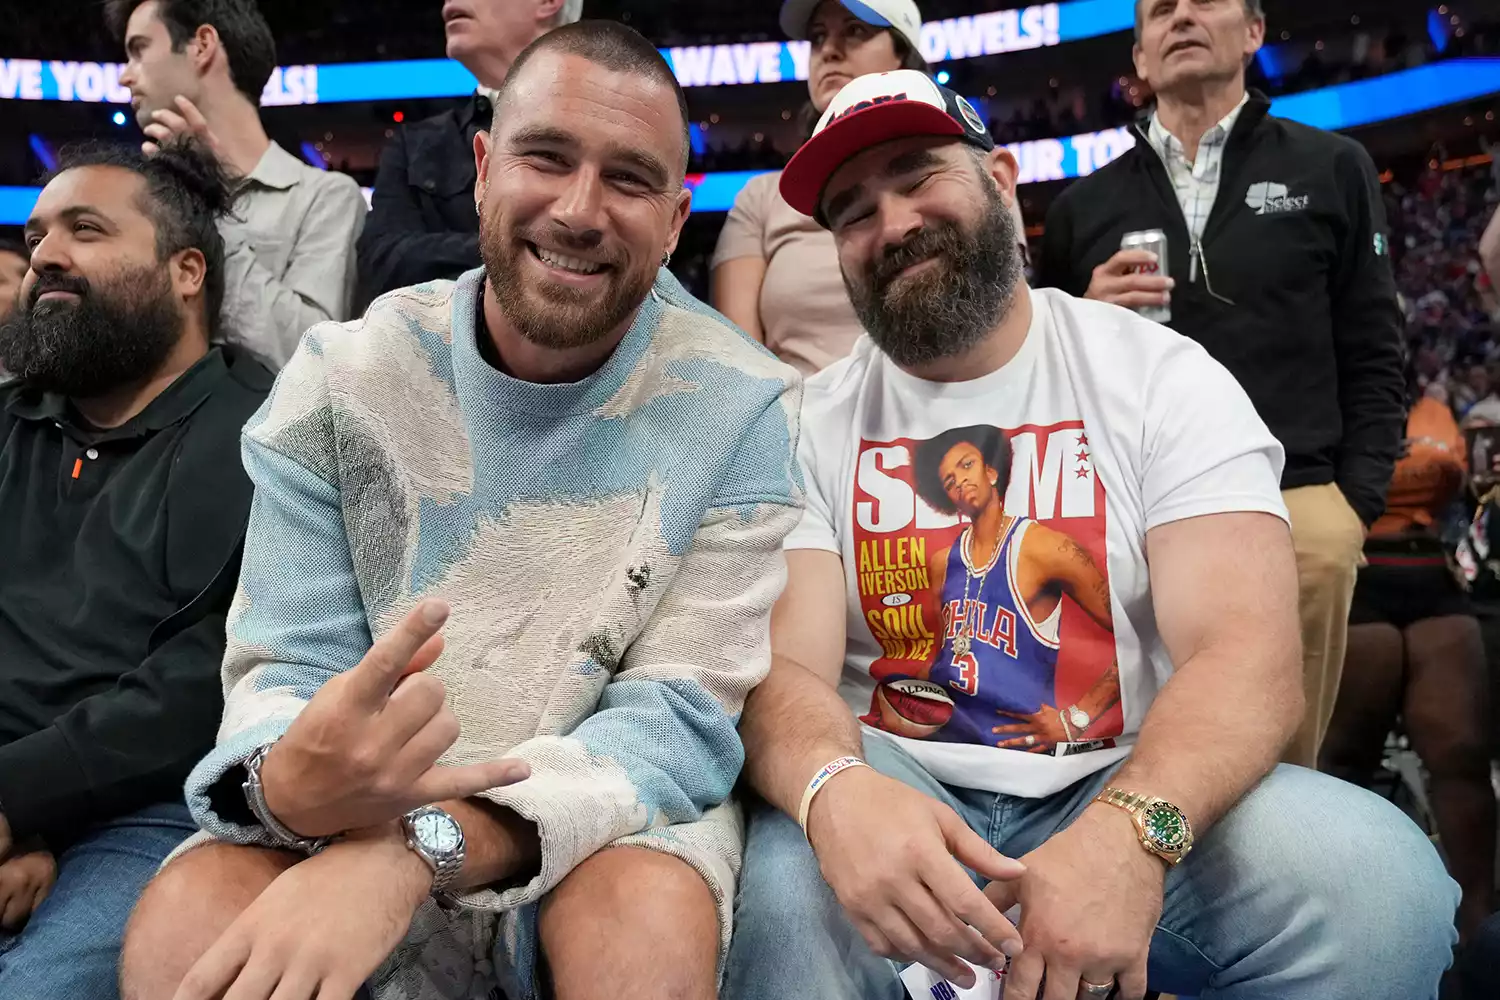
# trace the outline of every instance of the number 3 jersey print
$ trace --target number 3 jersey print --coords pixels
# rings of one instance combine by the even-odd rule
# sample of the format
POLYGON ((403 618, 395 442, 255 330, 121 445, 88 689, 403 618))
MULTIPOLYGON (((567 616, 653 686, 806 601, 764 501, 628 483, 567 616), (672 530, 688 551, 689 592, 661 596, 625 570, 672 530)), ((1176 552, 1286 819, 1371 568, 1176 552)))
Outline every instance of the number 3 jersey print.
POLYGON ((1193 342, 1122 309, 1042 290, 1019 294, 1015 308, 1032 310, 1031 326, 1017 355, 1000 370, 964 383, 934 383, 905 374, 864 337, 850 357, 807 381, 800 456, 808 486, 808 509, 786 548, 837 552, 845 568, 848 640, 842 695, 867 726, 897 741, 943 783, 1023 796, 1046 796, 1125 756, 1143 717, 1174 667, 1156 629, 1146 557, 1146 532, 1174 520, 1248 510, 1286 518, 1279 488, 1283 453, 1232 376, 1193 342))

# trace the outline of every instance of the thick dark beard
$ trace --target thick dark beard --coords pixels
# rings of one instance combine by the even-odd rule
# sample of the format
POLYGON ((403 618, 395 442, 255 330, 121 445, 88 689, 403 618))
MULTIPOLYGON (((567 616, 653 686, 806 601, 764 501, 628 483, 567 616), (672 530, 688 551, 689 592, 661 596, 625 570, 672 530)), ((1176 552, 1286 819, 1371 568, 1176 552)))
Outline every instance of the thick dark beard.
MULTIPOLYGON (((562 286, 529 281, 522 276, 522 268, 528 266, 522 255, 530 255, 523 233, 500 235, 482 221, 480 248, 486 274, 502 312, 526 340, 544 348, 563 350, 588 346, 602 340, 625 323, 642 304, 655 281, 655 270, 630 271, 628 261, 612 261, 603 297, 562 286)), ((562 240, 554 239, 554 243, 567 246, 562 240)))
POLYGON ((106 284, 93 284, 79 278, 43 275, 0 329, 0 367, 35 389, 81 399, 93 398, 128 385, 142 383, 161 368, 181 338, 183 324, 164 265, 124 268, 106 284), (61 287, 81 293, 77 303, 35 302, 39 293, 61 287))
POLYGON ((876 345, 898 366, 916 367, 964 354, 980 343, 999 324, 1012 305, 1023 268, 1016 225, 998 192, 986 183, 984 209, 969 231, 954 222, 926 228, 900 246, 888 250, 856 280, 845 272, 845 282, 858 317, 876 345), (938 262, 921 273, 897 279, 896 275, 906 267, 936 257, 938 262))

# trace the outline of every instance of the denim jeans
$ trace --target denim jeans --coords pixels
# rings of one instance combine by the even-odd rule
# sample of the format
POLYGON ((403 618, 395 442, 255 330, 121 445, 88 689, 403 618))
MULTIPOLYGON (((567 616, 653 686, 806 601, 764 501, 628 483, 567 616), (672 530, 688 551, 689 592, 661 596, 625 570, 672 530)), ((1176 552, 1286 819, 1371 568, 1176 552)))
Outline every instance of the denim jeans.
MULTIPOLYGON (((1294 766, 1282 765, 1201 838, 1190 855, 1166 878, 1163 914, 1152 939, 1149 966, 1150 989, 1211 1000, 1432 1000, 1451 957, 1459 892, 1430 842, 1408 818, 1384 799, 1336 779, 1294 766)), ((795 820, 764 805, 752 813, 723 996, 728 1000, 785 1000, 794 996, 836 1000, 904 1000, 898 966, 875 955, 844 916, 795 820)), ((1026 799, 941 785, 889 739, 866 737, 866 760, 877 769, 951 806, 972 828, 1007 856, 1021 857, 1067 826, 1109 780, 1111 768, 1047 799, 1026 799)))
POLYGON ((8 1000, 116 1000, 118 996, 118 963, 125 924, 142 890, 172 849, 198 829, 184 805, 160 804, 128 816, 97 825, 59 856, 56 886, 19 934, 0 933, 0 996, 8 1000))

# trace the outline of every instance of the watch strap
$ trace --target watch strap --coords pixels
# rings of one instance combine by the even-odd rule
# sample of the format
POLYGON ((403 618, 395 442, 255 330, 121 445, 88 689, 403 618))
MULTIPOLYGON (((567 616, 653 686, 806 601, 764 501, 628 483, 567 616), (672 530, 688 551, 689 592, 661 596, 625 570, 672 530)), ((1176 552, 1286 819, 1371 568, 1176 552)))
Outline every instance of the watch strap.
POLYGON ((440 899, 451 898, 450 891, 463 867, 464 859, 462 846, 459 855, 445 858, 438 861, 434 871, 434 879, 431 893, 440 899))
POLYGON ((1107 787, 1095 796, 1094 801, 1112 805, 1125 810, 1134 816, 1144 811, 1146 807, 1150 805, 1154 798, 1140 793, 1129 792, 1113 787, 1107 787))
POLYGON ((311 855, 319 853, 331 842, 332 837, 307 838, 299 835, 279 821, 266 802, 260 771, 265 758, 275 745, 274 741, 256 749, 244 764, 247 776, 243 786, 247 804, 252 814, 281 847, 311 855))
POLYGON ((1093 800, 1122 809, 1131 816, 1137 828, 1138 838, 1142 847, 1171 866, 1180 862, 1192 847, 1191 829, 1187 828, 1186 844, 1180 849, 1175 850, 1160 846, 1148 831, 1147 812, 1152 806, 1160 804, 1175 812, 1185 825, 1186 818, 1176 806, 1156 796, 1122 790, 1111 786, 1098 793, 1093 800))

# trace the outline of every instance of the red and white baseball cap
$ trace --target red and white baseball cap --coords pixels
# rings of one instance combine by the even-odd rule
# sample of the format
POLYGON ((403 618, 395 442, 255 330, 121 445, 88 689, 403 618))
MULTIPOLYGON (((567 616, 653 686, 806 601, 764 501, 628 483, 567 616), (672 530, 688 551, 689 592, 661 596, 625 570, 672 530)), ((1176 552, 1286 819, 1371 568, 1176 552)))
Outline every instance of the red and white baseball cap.
MULTIPOLYGON (((921 53, 921 14, 913 0, 838 0, 853 16, 869 25, 891 28, 901 35, 917 53, 921 53)), ((810 18, 822 0, 785 0, 780 12, 780 26, 788 38, 801 41, 807 38, 810 18)))
POLYGON ((915 136, 949 136, 988 152, 996 148, 982 118, 966 99, 914 69, 859 76, 839 91, 817 124, 813 134, 789 162, 780 179, 780 193, 791 207, 822 222, 818 205, 828 180, 845 162, 866 149, 891 140, 915 136))

